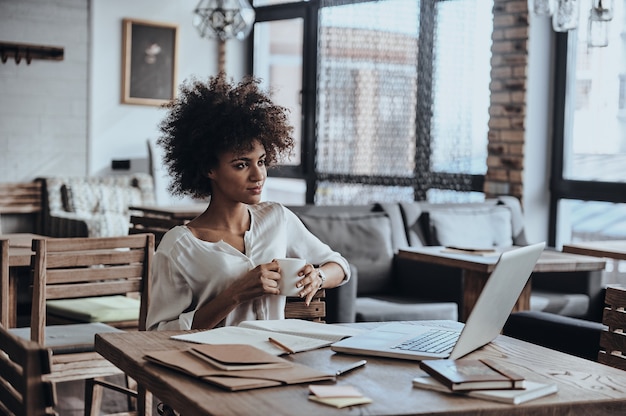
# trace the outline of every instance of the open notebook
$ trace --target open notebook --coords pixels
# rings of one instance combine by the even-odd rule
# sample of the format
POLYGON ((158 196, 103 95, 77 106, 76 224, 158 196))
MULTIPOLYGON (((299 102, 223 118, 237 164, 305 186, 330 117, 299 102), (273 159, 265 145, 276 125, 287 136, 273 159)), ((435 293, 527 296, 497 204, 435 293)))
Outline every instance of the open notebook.
POLYGON ((332 325, 297 319, 284 319, 282 320, 259 320, 243 321, 237 326, 230 326, 186 334, 172 336, 173 339, 196 343, 211 344, 248 344, 269 353, 276 355, 281 355, 287 352, 268 340, 272 338, 295 352, 307 351, 327 346, 342 339, 362 333, 365 330, 339 325, 332 325))

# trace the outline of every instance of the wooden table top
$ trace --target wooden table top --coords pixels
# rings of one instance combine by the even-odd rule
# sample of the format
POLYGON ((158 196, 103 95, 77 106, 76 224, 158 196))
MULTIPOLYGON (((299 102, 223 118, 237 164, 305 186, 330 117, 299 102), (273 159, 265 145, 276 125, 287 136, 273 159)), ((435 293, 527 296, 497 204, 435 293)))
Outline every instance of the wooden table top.
MULTIPOLYGON (((423 247, 412 247, 399 250, 399 256, 417 261, 437 264, 485 273, 491 273, 496 265, 498 259, 498 255, 477 255, 446 252, 442 246, 425 246, 423 247)), ((568 253, 548 249, 543 251, 532 272, 556 272, 589 271, 602 270, 605 268, 606 262, 600 258, 568 253)))
MULTIPOLYGON (((557 383, 559 393, 518 405, 510 405, 414 388, 411 379, 421 374, 417 362, 385 358, 367 357, 367 364, 362 368, 338 377, 337 384, 354 385, 365 395, 373 399, 373 403, 351 408, 339 409, 312 402, 307 399, 308 384, 304 384, 236 392, 228 392, 193 378, 148 362, 142 357, 149 351, 189 348, 185 342, 170 339, 171 335, 181 332, 129 332, 100 334, 96 336, 96 350, 144 386, 158 398, 187 416, 202 415, 294 415, 352 415, 356 414, 379 415, 437 414, 442 415, 540 415, 557 414, 580 415, 622 415, 626 405, 626 372, 504 336, 497 337, 495 341, 467 356, 469 358, 491 358, 524 375, 528 380, 557 383)), ((335 370, 364 357, 334 353, 328 347, 285 357, 290 360, 322 370, 335 370)), ((359 325, 371 328, 379 324, 368 323, 359 325)))
POLYGON ((588 241, 576 243, 564 244, 563 249, 564 252, 592 256, 610 258, 620 260, 626 260, 626 240, 607 240, 605 241, 588 241))

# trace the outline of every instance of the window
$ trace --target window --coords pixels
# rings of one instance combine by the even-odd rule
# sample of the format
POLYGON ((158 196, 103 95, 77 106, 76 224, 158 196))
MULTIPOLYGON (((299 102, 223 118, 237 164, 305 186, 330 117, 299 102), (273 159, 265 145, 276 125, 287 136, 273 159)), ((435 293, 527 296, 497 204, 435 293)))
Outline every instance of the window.
MULTIPOLYGON (((626 112, 624 108, 624 77, 626 73, 626 31, 624 2, 614 2, 615 13, 610 25, 610 39, 607 47, 593 48, 587 46, 587 31, 581 29, 557 35, 555 110, 554 160, 552 176, 550 242, 556 246, 575 241, 626 238, 626 176, 623 171, 626 160, 626 112)), ((588 10, 582 7, 579 28, 585 28, 588 20, 588 10)))
POLYGON ((471 191, 481 191, 486 165, 493 1, 467 0, 425 1, 411 0, 312 0, 305 2, 257 0, 252 73, 266 81, 276 93, 274 99, 291 109, 294 123, 299 133, 300 155, 271 175, 303 179, 306 183, 306 201, 320 205, 423 200, 453 194, 466 200, 471 191))

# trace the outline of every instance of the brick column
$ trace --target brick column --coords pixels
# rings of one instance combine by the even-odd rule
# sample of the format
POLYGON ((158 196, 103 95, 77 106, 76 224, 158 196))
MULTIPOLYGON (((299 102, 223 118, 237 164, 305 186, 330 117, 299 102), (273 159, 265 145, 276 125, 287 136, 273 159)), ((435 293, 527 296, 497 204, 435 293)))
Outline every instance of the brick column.
POLYGON ((528 63, 528 13, 527 0, 494 0, 494 25, 492 38, 491 81, 490 87, 491 97, 489 112, 490 113, 488 139, 487 173, 485 177, 484 191, 487 198, 499 195, 512 195, 521 199, 523 195, 523 182, 526 100, 527 71, 528 63))

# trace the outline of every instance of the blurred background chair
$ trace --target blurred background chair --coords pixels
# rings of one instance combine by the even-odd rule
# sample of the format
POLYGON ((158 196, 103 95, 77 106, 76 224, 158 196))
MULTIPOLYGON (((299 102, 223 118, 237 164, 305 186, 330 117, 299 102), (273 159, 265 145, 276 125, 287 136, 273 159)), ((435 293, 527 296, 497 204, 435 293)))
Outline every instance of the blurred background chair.
POLYGON ((14 183, 0 183, 0 234, 12 232, 30 232, 37 233, 41 231, 42 195, 42 189, 41 182, 37 181, 32 182, 14 183), (11 221, 6 217, 3 226, 2 216, 11 216, 11 221))
POLYGON ((325 300, 326 294, 324 289, 321 289, 315 294, 308 308, 305 304, 303 298, 295 297, 287 297, 285 309, 285 319, 299 319, 310 320, 316 322, 325 322, 326 310, 326 304, 325 300))
POLYGON ((601 332, 600 339, 600 350, 598 354, 598 362, 624 370, 626 370, 626 288, 619 286, 610 286, 606 288, 605 305, 602 322, 607 327, 601 332))
POLYGON ((129 234, 147 233, 151 233, 155 235, 155 248, 158 246, 165 233, 175 226, 182 225, 187 221, 175 218, 166 218, 154 216, 131 215, 130 222, 129 234))
POLYGON ((55 415, 54 407, 56 403, 56 396, 54 386, 50 381, 44 380, 44 376, 51 372, 51 354, 49 349, 43 347, 38 343, 22 339, 10 333, 5 327, 0 325, 0 413, 4 415, 32 416, 55 415))

